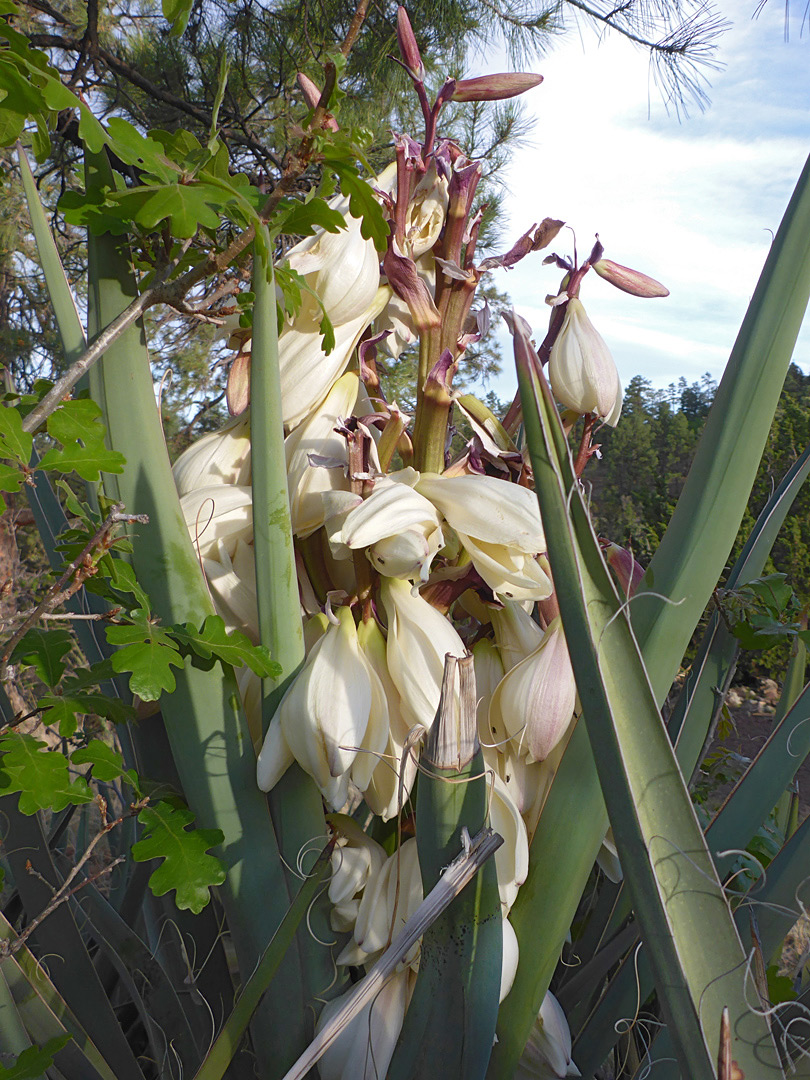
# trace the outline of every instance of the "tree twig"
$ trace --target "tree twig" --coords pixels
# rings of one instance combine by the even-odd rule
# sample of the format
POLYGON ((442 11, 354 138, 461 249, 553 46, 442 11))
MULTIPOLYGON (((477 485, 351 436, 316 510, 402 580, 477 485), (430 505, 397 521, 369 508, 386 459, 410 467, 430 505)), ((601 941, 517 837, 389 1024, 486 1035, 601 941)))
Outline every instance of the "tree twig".
POLYGON ((81 551, 72 561, 48 591, 43 599, 25 619, 6 644, 0 659, 0 675, 4 681, 7 676, 7 667, 10 656, 27 631, 39 620, 43 613, 52 611, 72 596, 95 571, 95 567, 91 560, 91 556, 96 549, 109 546, 109 536, 117 524, 124 521, 133 521, 148 522, 147 515, 133 515, 123 514, 123 503, 118 503, 113 506, 105 519, 81 551))

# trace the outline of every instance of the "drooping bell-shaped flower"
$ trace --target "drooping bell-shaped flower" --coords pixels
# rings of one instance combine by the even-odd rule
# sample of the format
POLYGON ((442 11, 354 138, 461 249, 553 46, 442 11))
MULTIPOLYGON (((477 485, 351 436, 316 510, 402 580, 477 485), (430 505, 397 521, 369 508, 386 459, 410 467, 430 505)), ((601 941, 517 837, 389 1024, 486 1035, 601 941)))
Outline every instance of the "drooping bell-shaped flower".
POLYGON ((387 661, 391 678, 400 695, 403 713, 409 725, 420 724, 429 729, 433 722, 440 699, 444 668, 444 656, 449 653, 458 657, 466 655, 464 643, 449 621, 419 595, 414 596, 409 585, 404 580, 382 578, 381 597, 388 618, 387 661))
POLYGON ((492 828, 504 839, 504 843, 494 854, 503 916, 506 917, 515 901, 519 888, 527 878, 529 866, 529 844, 525 825, 519 811, 500 776, 494 774, 491 779, 493 785, 490 802, 490 819, 492 828))
POLYGON ((491 617, 496 642, 505 672, 509 672, 513 667, 536 650, 543 638, 543 630, 519 602, 505 601, 501 609, 492 609, 491 617))
MULTIPOLYGON (((369 1003, 343 1027, 318 1062, 318 1073, 322 1080, 378 1080, 386 1075, 401 1031, 407 1006, 414 982, 414 976, 408 967, 395 973, 369 1003)), ((316 1032, 320 1032, 354 988, 325 1004, 316 1026, 316 1032)))
POLYGON ((414 489, 411 482, 420 475, 408 468, 401 474, 378 481, 371 495, 349 513, 343 525, 342 540, 351 549, 366 548, 368 557, 379 573, 387 577, 428 580, 431 562, 436 553, 444 544, 440 515, 432 503, 414 489))
MULTIPOLYGON (((337 958, 337 964, 356 965, 371 963, 383 952, 420 904, 424 896, 415 837, 403 842, 399 849, 390 856, 376 874, 367 881, 360 904, 352 941, 347 944, 337 958)), ((402 959, 406 966, 418 960, 419 948, 418 941, 402 959)))
POLYGON ((571 1059, 572 1042, 568 1023, 562 1008, 551 992, 547 992, 515 1073, 515 1080, 563 1080, 567 1077, 579 1077, 581 1073, 571 1059))
POLYGON ((360 897, 367 883, 381 868, 387 858, 385 850, 356 824, 353 819, 344 815, 336 815, 334 819, 329 818, 333 825, 338 824, 340 836, 331 856, 332 870, 327 894, 332 907, 330 918, 332 928, 339 932, 353 931, 358 912, 360 897))
POLYGON ((492 729, 489 725, 489 707, 492 695, 504 675, 504 667, 496 646, 489 638, 482 638, 472 646, 476 682, 478 734, 485 760, 491 765, 497 758, 497 754, 504 749, 503 744, 508 737, 504 729, 492 729))
POLYGON ((512 987, 517 970, 519 959, 519 946, 517 936, 508 918, 503 918, 502 972, 501 983, 499 997, 499 1002, 503 1002, 512 987))
POLYGON ((238 630, 258 643, 259 636, 254 551, 253 544, 239 537, 231 555, 223 541, 219 546, 216 557, 203 558, 202 563, 207 583, 218 614, 224 619, 227 630, 238 630))
POLYGON ((196 441, 177 458, 172 470, 179 496, 183 496, 201 488, 216 486, 217 484, 243 486, 249 485, 251 452, 248 416, 241 416, 230 421, 218 431, 209 433, 196 441))
POLYGON ((250 487, 230 485, 214 485, 193 490, 181 498, 181 507, 193 543, 203 558, 218 558, 221 545, 231 557, 239 540, 252 541, 253 534, 252 513, 252 495, 250 487))
POLYGON ((270 790, 280 777, 278 747, 282 744, 275 726, 280 725, 283 741, 299 765, 309 774, 333 809, 339 809, 345 802, 348 794, 349 772, 366 733, 371 708, 372 692, 366 664, 360 655, 355 624, 349 608, 339 608, 336 623, 315 643, 304 665, 282 699, 273 718, 257 762, 257 781, 261 790, 270 790))
POLYGON ((359 378, 354 372, 348 372, 338 379, 321 405, 286 438, 285 447, 292 530, 295 535, 304 538, 310 535, 323 524, 327 516, 334 514, 339 505, 340 493, 346 496, 346 507, 357 501, 351 494, 346 471, 348 460, 346 439, 335 430, 338 420, 350 415, 355 405, 359 388, 359 378))
POLYGON ((403 751, 410 727, 403 717, 400 696, 390 676, 386 656, 386 642, 378 625, 373 619, 358 625, 358 640, 363 657, 375 673, 384 691, 387 709, 388 727, 386 744, 378 758, 367 785, 362 788, 353 774, 356 785, 362 789, 368 808, 386 822, 397 815, 411 792, 417 772, 415 753, 412 751, 407 755, 403 767, 403 751))
POLYGON ((517 752, 534 761, 543 761, 563 737, 571 721, 576 703, 576 685, 560 617, 549 625, 538 648, 532 654, 509 671, 495 691, 490 707, 490 727, 502 724, 508 733, 517 752))
POLYGON ((552 584, 538 556, 547 550, 536 498, 533 492, 510 482, 486 475, 468 475, 448 477, 424 473, 415 488, 437 507, 457 534, 479 574, 494 592, 508 599, 525 600, 543 599, 552 593, 552 584))
POLYGON ((593 413, 614 427, 618 421, 621 409, 622 391, 617 369, 607 345, 590 321, 580 300, 573 296, 568 302, 562 327, 551 351, 549 363, 549 380, 556 399, 563 405, 581 414, 593 413))

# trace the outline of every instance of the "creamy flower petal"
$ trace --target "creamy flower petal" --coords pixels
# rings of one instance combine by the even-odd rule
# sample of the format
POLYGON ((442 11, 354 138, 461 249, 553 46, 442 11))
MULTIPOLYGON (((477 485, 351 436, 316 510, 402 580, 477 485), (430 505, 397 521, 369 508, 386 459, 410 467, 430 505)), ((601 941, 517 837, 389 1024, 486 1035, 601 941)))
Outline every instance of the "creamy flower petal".
POLYGON ((512 799, 506 785, 498 774, 493 774, 492 779, 493 786, 490 807, 491 827, 504 838, 504 842, 494 855, 503 915, 506 916, 514 903, 521 885, 525 882, 529 867, 529 844, 525 825, 518 808, 512 799))
POLYGON ((621 386, 615 363, 604 340, 591 323, 580 300, 573 296, 568 302, 561 330, 552 348, 549 361, 549 380, 555 396, 561 404, 580 413, 594 413, 614 426, 618 420, 617 400, 621 409, 621 386))
MULTIPOLYGON (((411 988, 412 977, 407 967, 387 981, 377 995, 344 1027, 319 1060, 318 1071, 321 1080, 378 1080, 387 1073, 402 1026, 411 988)), ((324 1005, 315 1030, 319 1032, 344 1002, 347 995, 353 992, 353 988, 324 1005)))
POLYGON ((546 546, 537 500, 533 492, 516 484, 489 476, 465 475, 454 477, 444 477, 423 472, 416 489, 433 503, 456 531, 486 543, 516 548, 520 551, 529 554, 545 552, 546 546))
POLYGON ((477 571, 494 592, 500 596, 514 601, 543 599, 549 596, 553 590, 552 583, 541 562, 533 556, 502 544, 491 544, 457 531, 460 540, 470 556, 477 571))
POLYGON ((249 418, 245 415, 231 421, 218 431, 206 435, 199 439, 180 455, 174 464, 172 472, 179 495, 183 496, 197 489, 221 484, 226 485, 247 486, 250 482, 251 447, 249 433, 249 418))
POLYGON ((345 494, 349 492, 349 482, 344 469, 314 466, 309 462, 310 455, 348 463, 346 439, 334 430, 339 418, 350 416, 357 398, 360 378, 354 373, 346 373, 337 380, 320 407, 293 431, 284 442, 293 533, 301 538, 308 536, 323 524, 327 513, 326 494, 335 491, 345 494))
POLYGON ((232 555, 239 539, 252 541, 252 494, 249 486, 214 485, 194 490, 181 498, 181 508, 192 540, 203 558, 218 556, 219 542, 223 542, 228 555, 232 555))
POLYGON ((503 918, 503 937, 502 970, 499 1002, 503 1002, 512 987, 517 970, 519 959, 519 946, 517 936, 508 918, 503 918))
POLYGON ((570 724, 576 703, 576 685, 561 622, 559 617, 549 625, 537 650, 507 673, 493 695, 490 707, 490 726, 503 725, 509 733, 516 751, 537 762, 546 758, 563 737, 570 724))
POLYGON ((461 658, 465 655, 465 646, 458 634, 447 619, 421 597, 413 595, 406 581, 382 578, 381 596, 388 618, 387 659, 390 675, 400 695, 403 713, 410 725, 420 723, 427 728, 432 725, 439 704, 444 667, 444 657, 448 653, 461 658))

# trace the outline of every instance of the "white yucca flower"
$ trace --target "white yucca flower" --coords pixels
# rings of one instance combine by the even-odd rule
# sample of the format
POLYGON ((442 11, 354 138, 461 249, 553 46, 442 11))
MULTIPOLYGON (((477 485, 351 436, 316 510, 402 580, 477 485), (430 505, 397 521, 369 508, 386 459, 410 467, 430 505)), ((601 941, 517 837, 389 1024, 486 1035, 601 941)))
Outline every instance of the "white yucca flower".
POLYGON ((573 296, 568 302, 562 328, 551 350, 548 373, 552 390, 557 400, 566 407, 582 414, 593 413, 613 427, 618 423, 622 401, 622 389, 615 363, 606 343, 590 321, 580 300, 573 296))
POLYGON ((489 777, 492 787, 490 802, 490 825, 505 841, 494 854, 503 916, 508 914, 517 897, 520 886, 525 882, 529 867, 529 844, 525 825, 518 809, 502 779, 495 773, 489 777))
POLYGON ((500 609, 492 609, 490 615, 494 630, 497 647, 506 673, 536 650, 543 638, 543 630, 521 604, 513 601, 505 601, 500 609))
POLYGON ((519 946, 517 936, 508 918, 503 918, 502 973, 499 1002, 503 1002, 513 985, 519 961, 519 946))
MULTIPOLYGON (((318 1071, 321 1080, 378 1080, 386 1075, 403 1024, 405 1013, 414 983, 414 976, 409 967, 397 972, 384 985, 377 995, 344 1027, 319 1060, 318 1071)), ((324 1006, 316 1026, 316 1032, 320 1032, 342 1005, 347 995, 353 992, 353 987, 324 1006)))
POLYGON ((319 407, 285 439, 285 450, 292 530, 295 535, 304 538, 316 531, 328 517, 357 503, 357 497, 352 495, 346 472, 348 460, 346 439, 334 430, 338 420, 350 416, 357 400, 360 381, 356 374, 349 372, 339 378, 319 407), (310 457, 315 456, 316 464, 311 463, 310 457), (323 465, 317 464, 318 458, 324 461, 323 465))
POLYGON ((181 508, 192 540, 202 558, 219 558, 221 551, 225 551, 231 558, 235 552, 238 541, 253 542, 252 493, 249 486, 213 485, 193 490, 181 498, 181 508))
POLYGON ((463 658, 466 650, 461 638, 448 620, 419 595, 414 596, 407 582, 391 578, 382 578, 381 597, 388 619, 387 662, 391 678, 400 695, 403 713, 409 725, 422 724, 426 729, 432 725, 439 703, 444 670, 444 658, 447 653, 463 658))
POLYGON ((231 420, 218 431, 210 433, 200 438, 178 457, 172 470, 178 494, 184 496, 199 489, 219 485, 247 486, 250 482, 251 448, 249 430, 249 418, 245 415, 231 420))
MULTIPOLYGON (((366 883, 361 901, 352 939, 337 957, 337 963, 344 965, 360 965, 373 963, 385 949, 415 911, 423 899, 423 889, 415 838, 409 838, 401 846, 366 883)), ((406 966, 418 960, 420 945, 417 941, 403 958, 402 963, 406 966)))
POLYGON ((576 685, 560 617, 556 618, 548 627, 538 648, 508 672, 493 694, 490 706, 490 727, 502 725, 510 735, 515 750, 532 761, 543 761, 564 736, 572 719, 576 703, 576 685))
POLYGON ((579 1077, 581 1073, 571 1059, 572 1042, 569 1027, 563 1010, 551 992, 547 992, 515 1074, 515 1080, 564 1080, 568 1077, 579 1077))
POLYGON ((479 739, 486 762, 492 766, 497 759, 498 753, 502 752, 508 736, 506 730, 491 728, 489 724, 489 707, 492 695, 504 675, 504 668, 496 646, 489 638, 482 638, 472 646, 476 684, 477 704, 477 725, 479 739))
POLYGON ((387 740, 366 786, 362 787, 365 800, 371 811, 386 821, 396 816, 402 805, 410 795, 415 779, 417 770, 414 752, 409 753, 405 761, 403 778, 400 786, 400 772, 404 746, 408 733, 408 725, 403 717, 400 696, 390 676, 386 656, 386 641, 374 619, 358 625, 358 640, 363 657, 376 674, 385 693, 388 722, 387 740))
POLYGON ((338 932, 353 931, 359 909, 360 897, 367 883, 381 868, 387 857, 384 849, 361 829, 349 816, 341 815, 329 821, 334 825, 338 825, 340 835, 331 857, 332 871, 329 884, 328 896, 333 908, 330 917, 332 928, 338 932))
POLYGON ((484 475, 467 475, 448 477, 424 473, 416 484, 416 489, 436 506, 457 534, 479 574, 494 592, 508 599, 523 600, 543 599, 551 594, 552 585, 543 564, 537 557, 547 550, 536 498, 533 492, 510 482, 484 475))
POLYGON ((367 667, 359 651, 356 628, 350 609, 343 607, 337 611, 337 621, 314 645, 302 668, 283 697, 271 721, 257 764, 257 783, 262 790, 271 790, 289 765, 291 755, 314 780, 329 805, 335 810, 344 805, 348 796, 349 772, 368 728, 372 697, 372 691, 367 667))
POLYGON ((420 475, 412 469, 405 469, 399 473, 377 480, 372 494, 346 516, 342 530, 342 542, 351 549, 367 548, 367 556, 382 576, 427 581, 432 560, 444 543, 440 515, 432 503, 411 486, 420 475))
MULTIPOLYGON (((285 263, 305 278, 307 284, 321 302, 305 291, 300 310, 285 323, 279 338, 279 358, 284 422, 294 428, 321 402, 344 369, 363 332, 383 311, 391 296, 390 288, 380 285, 380 258, 373 241, 362 238, 360 220, 349 215, 349 197, 337 196, 329 204, 344 215, 348 227, 335 234, 321 231, 303 240, 288 253, 285 263), (324 353, 320 328, 323 313, 321 304, 332 322, 335 333, 335 348, 328 354, 324 353)), ((447 203, 447 181, 436 177, 435 168, 431 168, 419 183, 410 202, 406 224, 406 242, 414 258, 433 247, 443 224, 447 203)), ((392 165, 369 185, 387 192, 395 188, 396 167, 392 165)))

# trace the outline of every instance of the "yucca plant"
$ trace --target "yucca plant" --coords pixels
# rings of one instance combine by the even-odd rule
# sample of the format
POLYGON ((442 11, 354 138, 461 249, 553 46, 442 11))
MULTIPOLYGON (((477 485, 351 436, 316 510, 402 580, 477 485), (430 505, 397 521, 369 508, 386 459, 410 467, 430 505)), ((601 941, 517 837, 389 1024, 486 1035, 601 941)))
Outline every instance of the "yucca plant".
POLYGON ((775 998, 768 972, 795 917, 808 863, 808 824, 780 810, 777 849, 764 874, 744 851, 783 799, 810 744, 810 691, 803 689, 806 631, 791 615, 783 580, 760 578, 772 544, 810 465, 805 452, 765 508, 724 588, 765 606, 765 623, 713 613, 666 724, 660 710, 733 547, 810 292, 810 172, 804 171, 768 258, 670 526, 649 567, 594 534, 580 482, 600 425, 621 423, 621 387, 609 349, 587 316, 580 293, 594 275, 643 299, 667 295, 660 283, 605 258, 598 242, 584 264, 550 254, 562 278, 541 334, 511 314, 520 393, 503 418, 452 385, 466 350, 488 332, 488 309, 474 305, 482 276, 551 246, 563 223, 547 217, 500 256, 478 257, 480 164, 440 136, 444 105, 512 97, 540 81, 524 74, 447 81, 431 102, 416 40, 400 8, 398 43, 426 122, 421 138, 397 134, 394 163, 376 178, 361 179, 362 145, 335 122, 337 66, 327 65, 323 93, 304 82, 310 105, 298 151, 269 197, 232 172, 214 126, 205 147, 184 131, 142 134, 118 118, 102 127, 8 22, 0 63, 30 87, 30 116, 44 132, 52 108, 80 109, 86 190, 63 201, 71 222, 88 226, 88 328, 81 326, 22 147, 18 154, 34 231, 65 348, 67 375, 0 410, 1 490, 28 491, 56 577, 46 596, 7 636, 5 675, 27 666, 45 683, 32 724, 1 698, 0 771, 9 885, 0 963, 0 1077, 105 1078, 198 1077, 331 1078, 659 1076, 725 1080, 810 1075, 803 986, 775 998), (253 282, 229 328, 238 347, 227 387, 232 420, 169 463, 140 316, 156 302, 186 310, 188 293, 249 256, 253 282), (718 703, 731 678, 740 634, 767 625, 795 639, 794 654, 771 738, 711 822, 699 822, 688 790, 718 703), (385 397, 379 355, 413 355, 418 399, 413 419, 385 397), (290 197, 296 178, 317 163, 322 187, 303 202, 290 197), (110 167, 115 158, 138 168, 140 183, 127 188, 110 167), (472 436, 463 448, 450 441, 452 415, 463 416, 472 436), (279 236, 304 237, 280 258, 279 236), (217 244, 221 220, 232 225, 225 247, 217 244))

